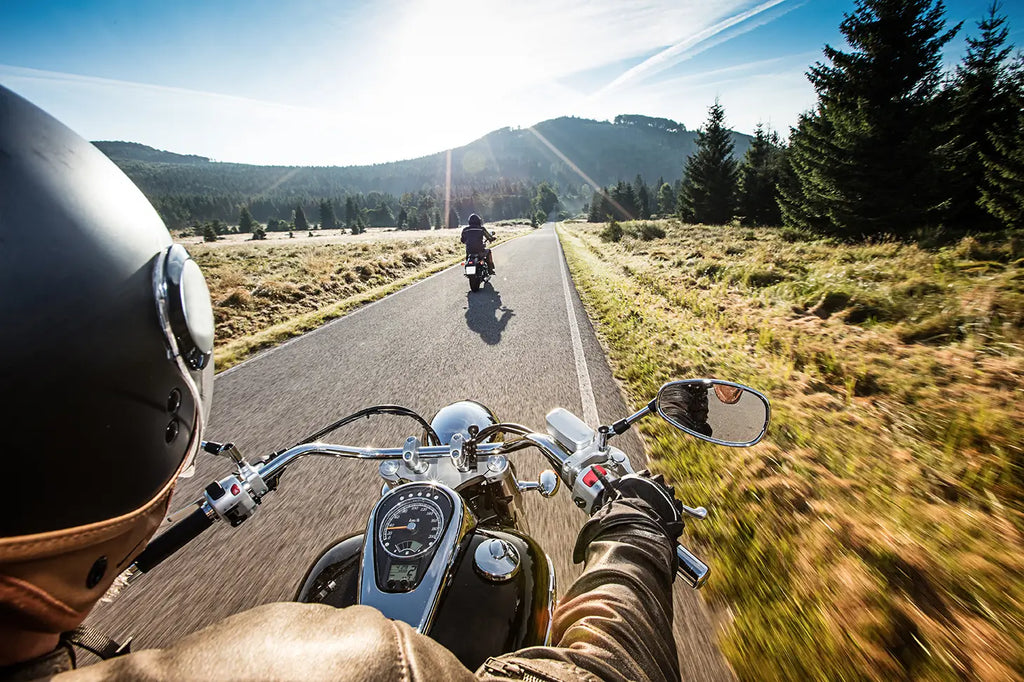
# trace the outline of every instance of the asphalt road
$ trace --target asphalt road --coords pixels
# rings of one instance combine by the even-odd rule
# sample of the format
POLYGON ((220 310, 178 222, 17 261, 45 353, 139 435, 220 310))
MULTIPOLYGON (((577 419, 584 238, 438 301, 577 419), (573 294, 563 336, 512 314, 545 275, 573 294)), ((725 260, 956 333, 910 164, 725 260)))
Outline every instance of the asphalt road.
MULTIPOLYGON (((207 440, 235 442, 250 458, 288 445, 339 417, 375 403, 397 403, 414 409, 427 418, 450 402, 470 397, 487 405, 503 420, 522 423, 543 432, 547 412, 558 405, 583 416, 583 405, 573 349, 556 232, 549 226, 495 248, 496 275, 481 292, 471 293, 459 267, 445 271, 218 375, 207 440)), ((160 647, 227 616, 266 602, 291 599, 306 569, 332 540, 365 526, 369 511, 379 495, 380 483, 375 464, 311 458, 290 469, 256 516, 237 529, 220 523, 123 593, 113 604, 101 604, 88 621, 112 637, 134 636, 133 649, 160 647)), ((706 608, 689 588, 676 584, 675 629, 684 679, 719 680, 734 678, 714 645, 706 608)), ((576 534, 585 519, 563 490, 551 500, 528 494, 526 502, 532 533, 555 561, 561 593, 581 570, 569 558, 576 534)), ((573 288, 572 303, 600 419, 606 424, 628 413, 589 321, 573 288)), ((379 416, 336 431, 331 440, 347 444, 398 447, 416 430, 411 421, 379 416)), ((172 509, 198 497, 205 484, 230 472, 229 462, 201 453, 196 476, 180 485, 172 509)), ((532 480, 545 465, 539 453, 525 452, 514 455, 521 480, 532 480)), ((634 433, 627 433, 615 441, 640 469, 644 463, 642 445, 634 433)))

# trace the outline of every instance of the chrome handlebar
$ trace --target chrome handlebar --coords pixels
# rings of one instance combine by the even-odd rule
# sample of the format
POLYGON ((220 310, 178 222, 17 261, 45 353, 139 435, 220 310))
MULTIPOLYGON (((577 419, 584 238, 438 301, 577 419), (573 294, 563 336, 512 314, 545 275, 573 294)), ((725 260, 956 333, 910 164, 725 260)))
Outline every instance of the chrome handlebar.
MULTIPOLYGON (((235 527, 252 515, 266 494, 276 488, 277 480, 287 467, 303 457, 314 456, 376 461, 402 460, 407 448, 367 448, 317 442, 300 444, 276 454, 254 466, 245 461, 234 445, 204 442, 201 447, 208 452, 228 457, 237 465, 236 472, 207 486, 204 496, 191 503, 197 508, 183 520, 152 541, 129 568, 126 579, 130 582, 174 553, 219 519, 226 519, 235 527)), ((597 469, 604 475, 610 473, 598 465, 599 459, 623 472, 632 472, 632 467, 623 452, 607 447, 607 439, 600 439, 600 445, 595 451, 570 453, 553 437, 547 434, 529 432, 509 429, 519 437, 507 442, 473 444, 477 456, 505 455, 530 447, 539 449, 573 493, 575 504, 590 514, 602 487, 582 475, 597 469)), ((702 586, 710 571, 707 565, 681 545, 677 545, 676 552, 680 574, 694 589, 702 586)), ((446 446, 420 446, 416 454, 420 460, 462 459, 463 451, 446 446)))
MULTIPOLYGON (((307 443, 293 447, 273 457, 259 466, 257 470, 260 477, 266 480, 278 476, 287 467, 297 460, 307 456, 324 456, 338 458, 378 461, 385 460, 403 460, 404 448, 365 448, 325 443, 307 443)), ((545 434, 531 433, 505 443, 483 443, 475 446, 478 455, 487 455, 506 454, 528 447, 537 447, 557 470, 561 472, 564 464, 571 456, 552 438, 545 434)), ((452 456, 449 446, 421 446, 418 450, 418 454, 421 459, 442 459, 452 456)))

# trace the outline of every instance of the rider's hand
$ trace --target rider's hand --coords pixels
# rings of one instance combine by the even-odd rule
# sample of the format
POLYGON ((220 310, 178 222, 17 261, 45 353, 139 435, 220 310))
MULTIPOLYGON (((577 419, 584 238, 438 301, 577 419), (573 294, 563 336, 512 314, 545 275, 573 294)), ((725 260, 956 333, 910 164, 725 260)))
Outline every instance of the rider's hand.
POLYGON ((634 474, 630 474, 610 483, 610 490, 606 489, 598 500, 597 511, 581 531, 574 550, 574 562, 582 561, 587 545, 599 534, 609 528, 622 524, 652 522, 674 546, 684 527, 681 504, 674 498, 674 488, 665 485, 662 475, 652 476, 647 470, 634 474))
POLYGON ((637 473, 629 474, 611 483, 614 492, 605 491, 600 502, 602 506, 615 499, 627 501, 642 501, 653 513, 652 519, 658 523, 670 539, 675 540, 681 535, 684 525, 682 508, 680 502, 674 498, 674 487, 665 485, 664 478, 661 474, 652 477, 648 469, 637 473))

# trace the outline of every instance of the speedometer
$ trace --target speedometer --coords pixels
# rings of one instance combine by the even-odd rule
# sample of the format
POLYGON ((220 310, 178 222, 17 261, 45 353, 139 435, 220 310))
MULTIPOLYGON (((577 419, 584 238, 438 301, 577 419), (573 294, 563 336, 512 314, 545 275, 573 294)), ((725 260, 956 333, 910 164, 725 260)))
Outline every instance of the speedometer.
POLYGON ((405 558, 418 556, 432 549, 440 539, 443 528, 443 519, 441 509, 434 501, 424 497, 411 497, 391 510, 384 518, 379 528, 379 540, 381 545, 388 554, 397 557, 405 558))

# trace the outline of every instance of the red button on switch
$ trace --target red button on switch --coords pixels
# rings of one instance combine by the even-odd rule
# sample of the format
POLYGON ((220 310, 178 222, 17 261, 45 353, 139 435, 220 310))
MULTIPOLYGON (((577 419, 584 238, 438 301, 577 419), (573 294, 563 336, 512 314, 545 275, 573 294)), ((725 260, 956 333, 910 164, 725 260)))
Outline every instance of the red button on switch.
POLYGON ((230 491, 232 495, 237 495, 240 493, 240 489, 238 485, 236 484, 232 484, 230 491))
POLYGON ((599 465, 594 465, 583 478, 583 483, 588 487, 592 487, 598 480, 595 470, 602 475, 606 475, 608 471, 599 465))

